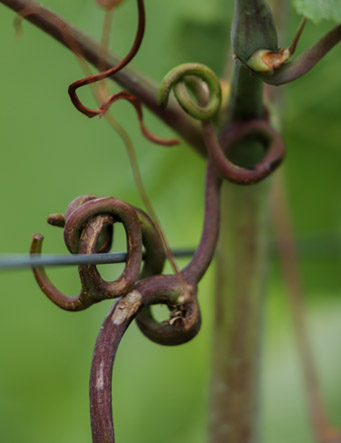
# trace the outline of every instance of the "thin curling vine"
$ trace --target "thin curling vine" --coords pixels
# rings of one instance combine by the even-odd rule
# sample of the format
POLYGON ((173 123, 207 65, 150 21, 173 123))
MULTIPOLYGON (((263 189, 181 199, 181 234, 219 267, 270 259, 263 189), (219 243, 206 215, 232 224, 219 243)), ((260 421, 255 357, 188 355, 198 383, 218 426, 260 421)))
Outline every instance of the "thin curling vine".
MULTIPOLYGON (((63 294, 55 288, 48 278, 43 268, 34 268, 33 271, 38 284, 49 299, 63 309, 74 311, 83 310, 95 303, 111 298, 122 297, 109 313, 102 327, 96 343, 91 371, 90 392, 92 434, 94 443, 115 442, 112 415, 111 384, 113 364, 119 343, 130 322, 136 317, 139 328, 152 341, 169 346, 181 344, 190 340, 198 333, 201 323, 200 311, 197 299, 197 285, 205 273, 213 257, 218 236, 219 226, 219 195, 221 180, 212 161, 208 159, 207 168, 205 194, 204 224, 200 242, 189 264, 180 272, 181 280, 178 275, 161 275, 165 257, 162 241, 153 223, 144 212, 114 197, 100 198, 93 195, 80 196, 73 200, 68 207, 65 216, 61 214, 54 214, 47 219, 53 225, 64 227, 64 238, 66 245, 71 253, 93 254, 110 251, 113 235, 112 226, 118 222, 123 223, 127 237, 127 261, 124 271, 118 279, 112 282, 104 281, 94 265, 80 265, 79 270, 82 286, 79 296, 71 297, 63 294), (151 312, 151 304, 167 304, 170 311, 169 320, 157 323, 151 312), (142 244, 145 250, 143 268, 140 272, 142 257, 142 244)), ((34 234, 31 249, 31 254, 40 254, 43 237, 39 234, 34 234)))
MULTIPOLYGON (((68 91, 71 100, 76 109, 91 119, 96 116, 103 117, 113 103, 122 99, 126 100, 134 106, 138 119, 142 134, 150 141, 157 144, 165 146, 172 146, 177 145, 180 141, 173 139, 167 140, 153 134, 147 129, 143 123, 143 118, 142 107, 138 99, 132 94, 126 91, 120 91, 112 95, 101 103, 97 109, 92 109, 84 105, 79 98, 77 94, 77 90, 84 86, 93 84, 113 76, 130 63, 137 53, 141 45, 143 39, 145 28, 145 15, 144 0, 137 0, 138 12, 138 25, 135 39, 131 48, 127 55, 115 66, 97 74, 92 74, 74 82, 69 86, 68 91)), ((107 14, 123 1, 121 0, 96 1, 96 2, 107 11, 107 14)), ((73 43, 70 44, 72 48, 73 43)))
POLYGON ((100 118, 104 116, 111 106, 112 104, 121 99, 126 100, 134 106, 138 119, 139 124, 141 132, 145 138, 153 143, 164 146, 174 146, 179 144, 179 141, 175 139, 165 139, 158 136, 149 131, 146 127, 143 122, 143 113, 141 104, 139 100, 132 94, 126 91, 122 90, 114 94, 107 99, 103 102, 101 104, 98 109, 98 114, 100 118))
POLYGON ((77 90, 81 87, 100 81, 112 76, 126 66, 134 57, 137 53, 142 42, 145 28, 145 17, 144 0, 137 0, 138 10, 138 27, 134 42, 129 52, 117 65, 103 72, 86 77, 71 84, 68 89, 71 100, 75 107, 82 113, 91 118, 101 114, 101 110, 94 110, 83 105, 77 94, 77 90))
MULTIPOLYGON (((82 285, 82 289, 79 295, 73 297, 63 294, 52 284, 43 268, 34 268, 33 272, 40 287, 50 300, 63 309, 73 311, 82 310, 102 300, 119 297, 127 293, 134 285, 139 278, 142 259, 142 243, 145 248, 145 261, 140 276, 145 276, 155 272, 161 272, 165 258, 162 242, 152 222, 146 213, 116 198, 101 198, 91 195, 78 197, 70 203, 65 216, 55 214, 47 220, 55 226, 57 217, 59 226, 64 225, 60 221, 65 219, 64 234, 65 244, 72 254, 91 254, 110 251, 112 241, 112 228, 114 223, 122 222, 127 236, 127 260, 124 270, 119 278, 112 282, 103 281, 95 265, 79 265, 79 273, 82 285)), ((44 237, 40 234, 34 234, 30 250, 31 254, 40 254, 44 237)))
POLYGON ((192 117, 199 120, 210 120, 217 114, 221 106, 222 94, 220 85, 213 71, 204 65, 193 63, 188 64, 183 64, 171 70, 164 78, 160 87, 158 100, 160 105, 164 108, 167 106, 170 93, 173 87, 177 99, 182 108, 192 117), (204 106, 200 106, 193 101, 186 92, 186 89, 183 89, 187 77, 194 76, 205 82, 209 90, 209 98, 208 103, 204 106))
POLYGON ((216 135, 212 120, 219 110, 221 102, 221 89, 219 81, 215 74, 206 66, 198 64, 185 64, 171 70, 164 78, 159 91, 159 101, 161 106, 166 106, 170 91, 174 87, 175 96, 184 110, 194 118, 202 121, 202 131, 208 153, 217 169, 224 178, 237 184, 250 184, 259 182, 271 174, 282 162, 285 153, 283 141, 279 135, 266 120, 250 120, 233 122, 228 128, 223 138, 224 148, 216 135), (240 144, 251 135, 264 146, 265 152, 264 158, 249 168, 240 167, 232 163, 228 157, 229 151, 240 144), (187 90, 187 85, 199 100, 198 91, 192 82, 186 82, 186 78, 190 79, 194 76, 205 82, 209 92, 208 104, 203 106, 193 102, 187 90))

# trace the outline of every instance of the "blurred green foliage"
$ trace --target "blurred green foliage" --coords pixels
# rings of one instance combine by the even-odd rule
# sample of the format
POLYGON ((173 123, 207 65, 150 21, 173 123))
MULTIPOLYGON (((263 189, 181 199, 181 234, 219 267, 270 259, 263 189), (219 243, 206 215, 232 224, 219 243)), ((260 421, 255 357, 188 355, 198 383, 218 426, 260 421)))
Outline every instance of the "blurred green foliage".
MULTIPOLYGON (((82 75, 74 56, 30 24, 24 23, 24 34, 20 40, 15 37, 12 12, 0 4, 1 68, 0 79, 1 97, 0 120, 2 212, 1 223, 1 252, 28 252, 31 235, 37 231, 46 235, 45 252, 66 253, 61 230, 46 225, 48 213, 62 212, 74 197, 83 194, 113 195, 138 206, 142 205, 133 181, 126 153, 118 136, 101 120, 88 120, 71 106, 66 87, 82 75)), ((68 313, 58 309, 43 296, 29 271, 1 273, 0 439, 9 443, 90 443, 88 383, 92 352, 98 331, 111 302, 101 303, 82 313, 68 313)), ((204 443, 206 434, 214 269, 211 269, 200 286, 203 326, 198 338, 179 348, 164 348, 147 341, 133 325, 123 339, 114 370, 114 417, 118 443, 204 443)), ((341 124, 341 47, 337 47, 306 77, 284 88, 283 129, 288 152, 285 172, 295 226, 299 236, 309 234, 313 244, 316 235, 340 239, 341 233, 341 124)), ((147 4, 147 29, 145 41, 133 64, 157 81, 172 67, 184 61, 203 61, 221 73, 229 49, 226 45, 233 2, 196 0, 164 2, 149 0, 147 4)), ((277 260, 273 259, 270 264, 262 387, 264 443, 308 443, 312 441, 291 318, 277 260)), ((128 104, 115 104, 114 112, 129 131, 135 143, 145 183, 172 247, 197 245, 201 230, 204 163, 187 145, 169 149, 150 145, 141 137, 135 115, 128 104)), ((338 343, 341 332, 341 287, 340 254, 329 257, 316 251, 318 259, 302 254, 302 273, 307 291, 307 315, 323 385, 333 419, 340 424, 341 390, 339 379, 341 360, 338 343)), ((103 15, 90 0, 59 1, 45 0, 45 4, 95 37, 99 38, 103 15)), ((117 53, 124 54, 133 39, 136 20, 135 1, 123 3, 116 14, 111 46, 117 53)), ((77 294, 79 283, 77 269, 50 270, 53 281, 69 294, 77 294)), ((311 44, 332 25, 327 23, 318 27, 308 24, 297 51, 311 44)), ((155 133, 166 137, 172 135, 170 130, 146 112, 146 123, 155 133)), ((300 18, 292 11, 287 34, 292 36, 300 18)), ((123 240, 119 238, 114 249, 123 249, 123 240)))
POLYGON ((292 0, 292 3, 298 12, 298 13, 303 15, 317 23, 323 20, 333 20, 337 23, 340 23, 341 19, 341 6, 340 2, 332 0, 292 0))

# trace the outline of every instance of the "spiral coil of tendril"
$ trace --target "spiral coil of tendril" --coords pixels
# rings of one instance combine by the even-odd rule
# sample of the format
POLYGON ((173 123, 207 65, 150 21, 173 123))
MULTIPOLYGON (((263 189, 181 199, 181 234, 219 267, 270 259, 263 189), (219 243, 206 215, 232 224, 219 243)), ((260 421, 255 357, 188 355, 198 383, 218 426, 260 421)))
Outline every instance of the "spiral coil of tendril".
MULTIPOLYGON (((165 254, 161 238, 153 223, 147 214, 123 201, 112 197, 102 198, 92 195, 79 196, 71 202, 66 211, 65 216, 58 214, 51 215, 48 220, 50 224, 64 227, 64 240, 69 251, 74 254, 89 254, 108 252, 112 245, 114 223, 121 222, 126 232, 127 250, 127 258, 124 270, 116 280, 108 282, 103 279, 95 265, 86 264, 78 266, 82 289, 78 295, 73 297, 62 293, 52 284, 43 268, 33 268, 34 275, 40 287, 50 300, 63 309, 73 311, 82 310, 103 300, 126 296, 133 291, 140 293, 141 307, 145 306, 138 321, 140 329, 151 339, 159 343, 171 345, 182 343, 189 340, 198 332, 200 325, 200 314, 196 299, 196 281, 188 279, 184 288, 182 282, 175 276, 160 275, 165 261, 165 254), (170 318, 168 322, 157 323, 152 316, 148 305, 165 302, 170 310, 170 318), (144 246, 144 263, 142 269, 142 246, 144 246)), ((43 235, 34 234, 30 251, 33 254, 41 254, 43 235)))
MULTIPOLYGON (((105 299, 118 297, 127 293, 139 278, 142 259, 142 242, 146 250, 146 260, 141 273, 145 273, 147 268, 151 272, 161 272, 164 261, 164 254, 161 240, 156 231, 150 228, 152 223, 148 216, 141 210, 137 210, 123 201, 115 198, 98 198, 92 195, 85 195, 77 198, 71 202, 64 217, 54 215, 49 218, 49 223, 64 226, 64 239, 67 247, 72 254, 90 254, 109 251, 111 247, 113 234, 113 224, 119 222, 123 224, 127 237, 127 261, 123 272, 117 280, 111 282, 103 281, 95 265, 79 265, 79 271, 82 287, 80 294, 75 297, 70 297, 61 293, 49 280, 43 268, 35 268, 34 272, 37 282, 46 295, 56 304, 60 307, 67 310, 82 310, 93 304, 105 299)), ((31 253, 41 253, 43 237, 37 233, 33 238, 31 249, 31 253)))
MULTIPOLYGON (((116 280, 108 282, 103 279, 95 265, 85 264, 78 267, 81 283, 81 292, 73 297, 62 293, 52 284, 43 268, 33 268, 34 275, 40 287, 50 300, 63 309, 73 311, 82 310, 103 300, 126 296, 133 291, 139 293, 141 301, 139 309, 142 309, 137 319, 139 327, 147 337, 156 342, 168 345, 178 344, 189 340, 198 332, 200 325, 200 314, 197 302, 197 285, 209 265, 213 255, 217 239, 219 223, 219 196, 220 180, 216 173, 213 163, 209 160, 207 170, 204 226, 201 240, 191 261, 178 275, 161 275, 165 259, 165 255, 162 240, 152 221, 147 214, 123 201, 114 197, 99 198, 94 195, 86 195, 78 197, 69 204, 65 214, 54 214, 48 218, 48 222, 53 225, 64 227, 64 241, 71 254, 92 254, 109 251, 112 245, 114 224, 119 222, 123 224, 126 233, 127 251, 127 258, 124 270, 116 280), (151 314, 150 305, 157 303, 167 304, 170 310, 170 319, 166 322, 157 323, 151 314), (142 257, 142 245, 144 249, 144 263, 141 271, 142 257)), ((30 251, 33 255, 41 253, 43 238, 42 234, 34 234, 30 251)))
POLYGON ((202 121, 202 131, 207 150, 215 165, 223 178, 238 184, 249 184, 261 181, 273 172, 283 160, 285 151, 283 142, 279 134, 273 129, 268 121, 261 119, 233 122, 229 127, 224 136, 224 149, 218 139, 212 121, 220 109, 221 103, 221 89, 218 78, 210 69, 203 65, 191 63, 181 65, 170 71, 164 78, 159 91, 159 102, 162 107, 166 107, 171 89, 174 88, 174 94, 181 107, 194 118, 202 121), (266 152, 263 158, 250 168, 240 167, 231 162, 227 156, 231 149, 245 141, 248 137, 252 137, 260 141, 266 152), (200 103, 202 99, 198 93, 198 87, 193 78, 204 82, 208 90, 208 98, 204 100, 205 104, 195 103, 188 92, 188 87, 200 103))

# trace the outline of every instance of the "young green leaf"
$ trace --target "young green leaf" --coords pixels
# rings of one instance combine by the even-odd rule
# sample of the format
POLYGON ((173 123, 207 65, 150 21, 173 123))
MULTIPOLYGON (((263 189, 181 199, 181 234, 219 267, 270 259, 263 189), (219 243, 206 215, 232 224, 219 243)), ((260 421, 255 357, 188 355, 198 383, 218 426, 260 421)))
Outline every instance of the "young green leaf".
POLYGON ((298 13, 303 15, 309 19, 316 23, 322 20, 332 20, 341 23, 341 0, 292 0, 292 3, 298 13))

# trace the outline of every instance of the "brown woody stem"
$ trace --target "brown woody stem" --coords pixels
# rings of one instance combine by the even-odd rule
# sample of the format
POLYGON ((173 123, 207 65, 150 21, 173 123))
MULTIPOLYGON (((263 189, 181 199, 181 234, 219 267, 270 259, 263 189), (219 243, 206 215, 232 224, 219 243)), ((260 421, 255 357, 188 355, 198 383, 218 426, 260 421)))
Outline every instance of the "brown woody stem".
POLYGON ((112 374, 114 361, 119 344, 124 333, 141 305, 141 299, 133 293, 118 301, 108 314, 102 326, 98 336, 93 356, 90 378, 90 401, 91 421, 92 435, 93 443, 115 443, 112 413, 112 374))

